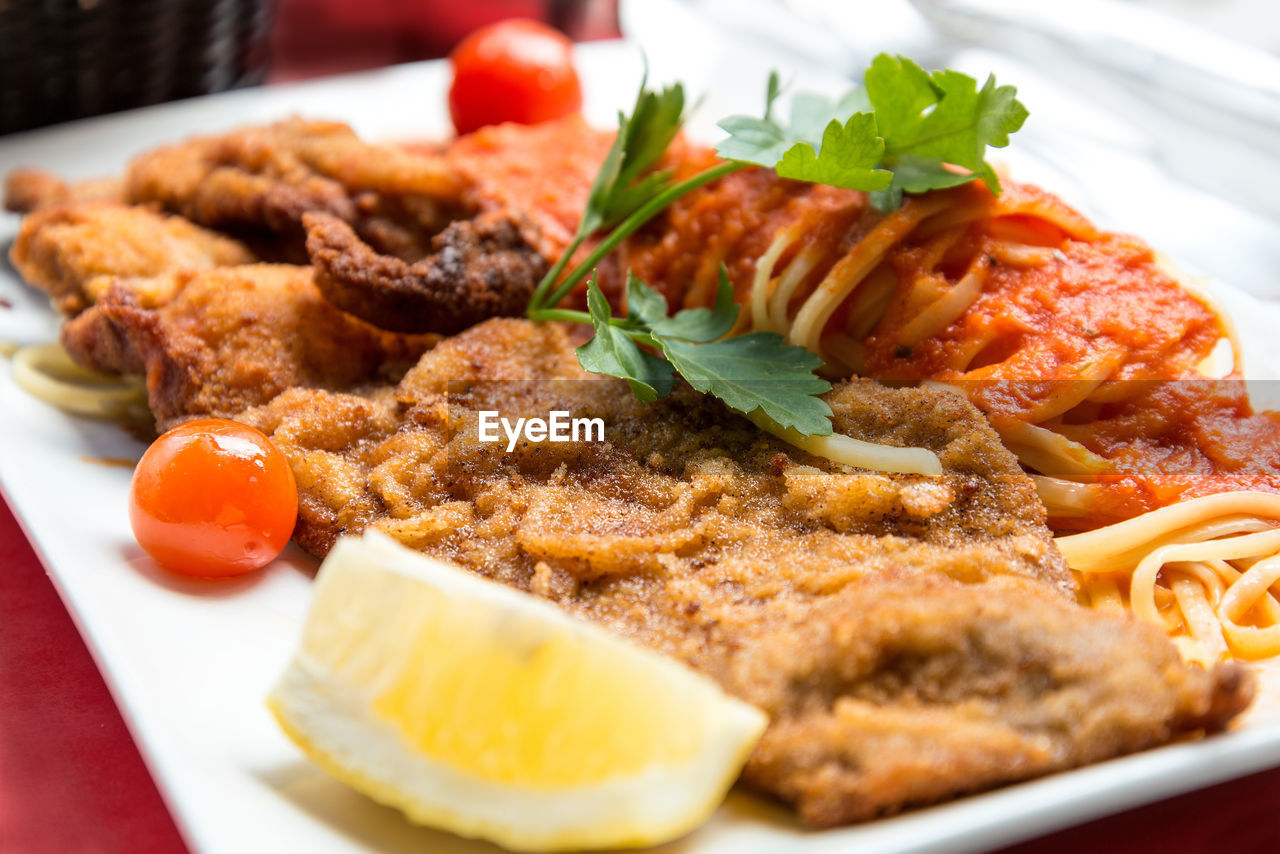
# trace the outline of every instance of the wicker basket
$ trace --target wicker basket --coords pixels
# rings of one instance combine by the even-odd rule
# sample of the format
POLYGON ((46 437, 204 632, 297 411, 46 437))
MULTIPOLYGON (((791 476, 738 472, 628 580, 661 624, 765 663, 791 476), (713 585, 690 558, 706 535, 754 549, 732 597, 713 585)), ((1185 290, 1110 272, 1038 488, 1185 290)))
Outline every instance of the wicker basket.
POLYGON ((265 77, 274 0, 0 0, 0 134, 47 124, 260 83, 265 77))

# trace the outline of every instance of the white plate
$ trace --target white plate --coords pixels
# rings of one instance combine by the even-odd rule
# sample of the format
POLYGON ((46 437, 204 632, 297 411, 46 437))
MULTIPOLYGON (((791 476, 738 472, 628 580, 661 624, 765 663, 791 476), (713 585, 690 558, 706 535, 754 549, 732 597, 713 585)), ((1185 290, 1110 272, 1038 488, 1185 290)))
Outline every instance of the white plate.
MULTIPOLYGON (((158 572, 134 544, 125 514, 129 468, 101 464, 101 459, 137 459, 144 447, 113 425, 70 417, 26 395, 0 369, 0 484, 85 636, 189 844, 202 854, 483 851, 491 848, 408 825, 399 815, 326 778, 281 735, 263 706, 263 697, 291 654, 306 604, 314 561, 293 547, 265 571, 249 579, 219 584, 188 583, 158 572)), ((662 850, 692 852, 828 850, 961 852, 984 849, 1280 763, 1280 726, 1268 725, 1256 714, 1237 732, 1205 741, 1176 745, 859 827, 823 832, 801 830, 784 810, 735 792, 710 824, 662 850)), ((428 63, 292 86, 243 91, 138 111, 0 139, 0 173, 20 164, 38 165, 76 178, 118 172, 130 155, 164 140, 300 113, 348 120, 365 137, 383 139, 442 136, 449 130, 443 110, 446 68, 428 63)), ((642 65, 634 48, 598 43, 579 53, 591 118, 606 126, 633 95, 642 65)), ((15 306, 0 310, 0 340, 33 342, 53 338, 58 323, 43 298, 21 284, 12 271, 0 270, 0 294, 15 306)), ((707 112, 757 109, 763 78, 746 80, 737 68, 690 68, 693 89, 715 93, 707 112)), ((1261 363, 1276 354, 1265 330, 1280 328, 1280 312, 1234 290, 1218 288, 1261 363)), ((1169 197, 1146 199, 1148 219, 1125 224, 1132 231, 1159 230, 1169 197)), ((1014 173, 1039 175, 1052 165, 1010 153, 1014 173)), ((8 245, 17 227, 16 216, 0 218, 0 246, 8 245)), ((1237 262, 1238 244, 1221 245, 1222 258, 1237 262)), ((1280 708, 1269 700, 1259 710, 1280 708)))

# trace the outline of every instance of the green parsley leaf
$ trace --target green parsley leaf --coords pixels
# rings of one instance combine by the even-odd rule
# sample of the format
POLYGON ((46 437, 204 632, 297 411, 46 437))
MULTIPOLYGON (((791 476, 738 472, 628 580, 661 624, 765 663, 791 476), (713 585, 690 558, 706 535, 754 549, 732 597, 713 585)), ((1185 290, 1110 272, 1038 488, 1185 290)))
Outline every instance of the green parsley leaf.
POLYGON ((772 111, 774 104, 780 95, 782 90, 781 79, 776 69, 770 71, 766 91, 766 97, 764 117, 766 121, 772 120, 772 111))
POLYGON ((683 310, 668 318, 666 298, 632 274, 628 281, 628 317, 618 320, 612 318, 608 303, 593 277, 588 287, 588 305, 595 336, 576 350, 583 369, 625 379, 638 399, 648 403, 671 393, 674 372, 678 372, 698 391, 713 395, 745 415, 760 410, 780 425, 806 435, 831 435, 831 408, 817 396, 830 390, 830 384, 813 373, 822 361, 804 348, 786 344, 780 335, 762 332, 724 338, 736 321, 738 310, 726 271, 722 267, 715 308, 683 310), (660 349, 665 359, 641 349, 639 342, 660 349))
POLYGON ((727 159, 754 163, 771 168, 797 139, 787 135, 787 129, 773 119, 774 105, 783 90, 777 70, 771 70, 767 83, 764 118, 742 115, 733 115, 721 120, 717 125, 731 134, 716 147, 717 152, 727 159))
POLYGON ((975 179, 975 175, 955 171, 947 168, 938 161, 906 155, 895 162, 893 171, 894 181, 888 188, 871 193, 870 200, 875 209, 885 212, 895 210, 901 205, 903 192, 922 193, 932 189, 942 189, 966 183, 975 179))
POLYGON ((588 235, 602 228, 612 227, 635 211, 644 203, 670 184, 670 172, 651 173, 641 178, 661 157, 682 126, 684 109, 684 92, 680 83, 665 87, 659 92, 648 90, 643 81, 631 116, 619 112, 619 131, 593 183, 578 231, 579 235, 588 235))
POLYGON ((815 92, 797 92, 792 99, 788 136, 799 142, 807 142, 816 147, 821 142, 824 132, 832 121, 846 122, 852 114, 860 112, 871 112, 870 104, 862 88, 853 88, 837 99, 815 92))
MULTIPOLYGON (((724 336, 733 328, 740 310, 735 301, 733 288, 725 269, 721 266, 715 304, 712 309, 702 308, 681 310, 672 318, 661 317, 648 322, 655 337, 680 339, 697 343, 711 342, 724 336)), ((650 290, 647 285, 637 279, 639 286, 650 290)), ((663 299, 664 316, 666 304, 663 299)))
POLYGON ((627 275, 627 304, 628 318, 639 326, 648 326, 666 319, 668 315, 668 304, 665 297, 659 292, 645 283, 628 270, 627 275))
POLYGON ((792 99, 790 121, 784 125, 773 117, 773 105, 779 91, 775 75, 770 75, 764 118, 731 116, 719 124, 730 136, 715 147, 725 159, 775 168, 782 177, 872 191, 871 202, 879 209, 888 211, 900 205, 903 192, 920 193, 980 180, 999 193, 998 177, 985 159, 986 148, 1007 146, 1010 134, 1020 128, 1028 115, 1013 86, 997 86, 992 76, 979 90, 975 79, 955 71, 928 72, 909 59, 882 54, 875 58, 865 75, 865 87, 854 88, 838 99, 810 93, 797 93, 792 99))
POLYGON ((729 133, 729 137, 716 145, 717 154, 729 160, 752 163, 772 168, 797 141, 786 134, 786 129, 773 120, 740 115, 734 115, 719 121, 718 126, 729 133))
POLYGON ((586 370, 626 380, 634 395, 643 402, 650 402, 670 394, 674 381, 671 363, 641 349, 624 330, 611 323, 611 309, 594 276, 588 286, 588 307, 595 333, 592 339, 576 349, 580 365, 586 370))
POLYGON ((775 72, 770 75, 764 119, 742 115, 734 115, 719 121, 718 126, 729 133, 729 137, 716 145, 717 152, 726 159, 774 168, 789 150, 803 142, 816 151, 822 146, 824 133, 832 121, 844 123, 853 112, 869 112, 870 108, 862 89, 856 89, 837 99, 810 92, 799 92, 792 98, 789 123, 783 125, 772 117, 774 102, 780 93, 775 72))
POLYGON ((809 143, 801 142, 788 149, 776 166, 777 174, 782 177, 867 191, 883 190, 889 187, 894 177, 891 172, 875 168, 881 161, 885 148, 885 141, 878 135, 875 116, 865 113, 855 113, 844 125, 834 118, 825 130, 820 148, 816 151, 809 143))
POLYGON ((984 160, 987 147, 1006 147, 1010 134, 1021 127, 1029 113, 1017 99, 1014 86, 998 86, 990 75, 980 91, 974 78, 952 70, 929 73, 909 59, 882 54, 876 57, 865 74, 866 90, 875 111, 878 128, 885 141, 884 166, 894 171, 894 191, 917 192, 957 185, 976 178, 981 180, 994 192, 999 192, 999 182, 992 167, 984 160), (971 174, 959 180, 955 173, 941 168, 943 162, 969 170, 971 174))
POLYGON ((830 406, 818 396, 830 390, 830 384, 812 373, 822 362, 805 348, 785 344, 783 338, 775 333, 755 332, 703 344, 697 344, 677 339, 657 338, 665 355, 695 390, 716 396, 732 408, 747 415, 760 409, 781 426, 792 428, 805 435, 825 436, 832 433, 830 406))

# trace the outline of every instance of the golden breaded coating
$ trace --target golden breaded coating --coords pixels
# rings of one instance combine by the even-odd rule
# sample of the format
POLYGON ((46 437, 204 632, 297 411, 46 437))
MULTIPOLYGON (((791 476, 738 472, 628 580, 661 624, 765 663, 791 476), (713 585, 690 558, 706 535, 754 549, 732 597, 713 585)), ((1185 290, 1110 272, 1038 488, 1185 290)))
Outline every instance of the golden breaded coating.
POLYGON ((4 209, 18 213, 27 213, 49 205, 80 201, 102 201, 121 202, 125 199, 123 182, 117 178, 92 179, 78 182, 69 182, 49 172, 32 168, 17 168, 5 175, 4 196, 4 209))
POLYGON ((1053 595, 1040 585, 1009 575, 971 584, 915 566, 860 578, 829 597, 811 601, 806 612, 758 622, 741 620, 718 628, 746 653, 722 649, 715 662, 728 689, 766 708, 773 721, 747 766, 743 780, 797 805, 802 819, 815 826, 828 826, 857 821, 1160 745, 1189 732, 1219 730, 1248 704, 1253 695, 1251 675, 1239 664, 1220 664, 1208 672, 1185 664, 1159 628, 1131 617, 1090 610, 1053 595))
MULTIPOLYGON (((256 259, 241 242, 202 228, 179 217, 163 215, 145 208, 104 201, 87 201, 47 205, 25 216, 9 257, 26 282, 48 293, 60 311, 73 316, 92 304, 115 277, 147 279, 158 286, 174 280, 153 278, 180 270, 192 271, 253 263, 256 259)), ((154 306, 168 297, 162 292, 140 292, 141 305, 154 306)))
POLYGON ((313 282, 311 268, 285 265, 251 265, 168 273, 158 281, 113 280, 96 304, 63 326, 62 343, 73 358, 84 367, 104 373, 137 373, 146 375, 150 407, 161 430, 198 415, 224 417, 270 400, 292 386, 344 389, 397 376, 434 342, 434 337, 396 335, 372 327, 336 309, 322 297, 313 282), (144 306, 138 294, 155 290, 174 294, 156 309, 144 306))
POLYGON ((1235 664, 1204 670, 1184 665, 1158 627, 1080 607, 1032 484, 975 408, 952 394, 921 389, 888 389, 870 381, 844 383, 828 394, 836 430, 868 441, 932 448, 945 465, 940 479, 847 469, 795 450, 687 387, 648 407, 636 401, 624 383, 584 374, 563 331, 551 326, 495 319, 445 341, 426 354, 398 385, 361 396, 295 388, 238 417, 266 431, 291 461, 302 496, 297 541, 319 556, 341 535, 376 526, 408 545, 535 595, 708 673, 733 694, 764 709, 772 722, 744 771, 744 782, 796 806, 804 821, 821 826, 857 821, 1157 745, 1186 733, 1221 729, 1252 697, 1248 674, 1235 664), (478 441, 478 417, 486 409, 510 418, 560 411, 605 422, 605 441, 491 443, 478 441))
POLYGON ((131 162, 126 177, 127 198, 131 203, 155 203, 200 224, 249 238, 267 254, 287 260, 303 260, 301 215, 313 211, 327 213, 353 225, 359 234, 381 251, 412 261, 426 253, 428 237, 449 221, 461 199, 461 179, 439 157, 410 152, 399 147, 361 142, 345 123, 294 119, 264 126, 247 127, 214 136, 197 137, 147 152, 131 162))
POLYGON ((311 213, 304 216, 308 253, 316 270, 316 282, 327 299, 340 308, 385 330, 452 334, 492 317, 523 316, 533 291, 550 265, 524 241, 517 229, 506 219, 477 218, 453 223, 431 240, 431 253, 411 264, 389 255, 379 255, 342 220, 327 214, 311 213))

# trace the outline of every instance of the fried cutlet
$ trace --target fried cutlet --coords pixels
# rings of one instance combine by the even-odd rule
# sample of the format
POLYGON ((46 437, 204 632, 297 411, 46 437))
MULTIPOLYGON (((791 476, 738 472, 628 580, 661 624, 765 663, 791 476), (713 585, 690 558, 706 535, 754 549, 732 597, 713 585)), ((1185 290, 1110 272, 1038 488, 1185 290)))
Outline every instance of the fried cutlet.
MULTIPOLYGON (((182 270, 192 271, 252 263, 256 258, 242 243, 195 225, 182 218, 110 201, 81 201, 45 205, 25 217, 10 252, 10 260, 28 283, 48 293, 61 312, 72 317, 93 303, 115 277, 127 277, 140 284, 145 281, 160 285, 174 280, 156 278, 162 274, 182 270)), ((161 292, 138 292, 143 305, 156 305, 169 295, 161 292)))
POLYGON ((226 417, 269 400, 292 386, 343 389, 398 376, 435 342, 434 336, 406 336, 379 330, 336 309, 317 290, 309 267, 258 264, 198 271, 177 271, 149 280, 114 278, 94 305, 64 325, 61 341, 76 363, 97 372, 146 374, 149 406, 161 430, 194 416, 226 417), (140 293, 163 292, 173 295, 156 308, 144 304, 140 293))
POLYGON ((388 145, 375 145, 360 141, 347 125, 337 122, 293 119, 269 125, 243 128, 218 135, 197 137, 152 150, 134 159, 125 177, 126 195, 130 203, 155 204, 206 227, 226 231, 245 239, 266 258, 297 261, 304 260, 302 214, 314 211, 328 213, 348 223, 381 252, 412 261, 426 254, 430 237, 457 216, 463 182, 440 158, 388 145))
POLYGON ((411 264, 392 256, 378 254, 343 221, 328 214, 310 213, 303 218, 308 233, 307 249, 315 269, 317 286, 334 305, 385 330, 453 334, 488 318, 523 316, 535 287, 549 267, 548 262, 525 242, 516 228, 507 219, 482 217, 454 222, 431 240, 431 253, 411 264))
POLYGON ((565 333, 552 326, 494 319, 436 346, 395 386, 359 396, 296 388, 238 417, 268 432, 292 463, 302 496, 297 540, 319 556, 341 535, 376 526, 416 548, 543 598, 712 676, 731 693, 766 710, 772 723, 743 772, 745 783, 795 805, 804 821, 821 826, 857 821, 1165 743, 1184 734, 1220 729, 1249 702, 1252 685, 1242 667, 1222 664, 1208 671, 1186 666, 1157 626, 1080 607, 1030 481, 975 408, 945 391, 885 388, 870 381, 843 383, 827 395, 838 431, 877 443, 926 446, 939 454, 946 472, 939 479, 847 469, 782 444, 712 400, 683 389, 647 408, 634 400, 624 383, 582 373, 565 333), (483 409, 511 418, 559 410, 605 420, 605 442, 503 444, 478 441, 477 417, 483 409))
POLYGON ((105 178, 70 182, 44 170, 29 168, 17 168, 5 175, 4 192, 4 209, 17 213, 28 213, 49 205, 83 201, 124 202, 124 183, 118 178, 105 178))
MULTIPOLYGON (((161 210, 237 239, 261 260, 316 265, 323 290, 338 307, 385 328, 408 332, 455 332, 492 315, 520 315, 532 288, 571 240, 595 174, 611 143, 612 135, 592 130, 577 116, 535 127, 508 125, 484 129, 444 147, 374 145, 360 141, 344 123, 296 119, 193 138, 157 148, 134 159, 111 194, 132 205, 161 210)), ((16 209, 29 210, 94 192, 32 169, 11 174, 8 197, 16 209)), ((155 213, 139 210, 130 229, 120 229, 126 245, 161 221, 155 213)), ((673 167, 691 157, 700 164, 710 154, 681 142, 668 157, 673 167)), ((618 296, 624 280, 615 262, 601 266, 606 292, 618 296)), ((74 314, 87 302, 74 284, 59 288, 72 296, 65 309, 74 314)), ((73 267, 77 261, 50 254, 44 266, 73 267)), ((163 270, 123 269, 120 274, 155 276, 163 270)))

